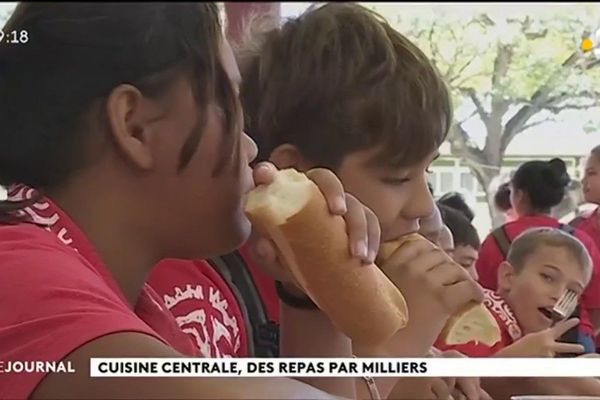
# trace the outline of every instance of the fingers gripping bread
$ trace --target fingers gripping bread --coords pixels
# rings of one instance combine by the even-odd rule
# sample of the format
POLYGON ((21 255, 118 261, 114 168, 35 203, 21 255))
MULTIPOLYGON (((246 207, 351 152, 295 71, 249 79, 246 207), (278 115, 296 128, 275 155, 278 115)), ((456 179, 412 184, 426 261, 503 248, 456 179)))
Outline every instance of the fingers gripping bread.
MULTIPOLYGON (((460 311, 451 317, 446 324, 440 335, 446 345, 455 345, 464 344, 472 341, 482 343, 488 346, 492 346, 501 340, 501 333, 497 321, 484 304, 477 303, 473 302, 468 304, 460 311)), ((417 234, 410 234, 396 240, 384 243, 380 247, 380 251, 378 257, 378 263, 381 265, 386 260, 400 247, 416 240, 426 240, 417 234)))
POLYGON ((257 187, 249 195, 246 207, 246 213, 256 229, 273 240, 279 250, 286 267, 290 270, 296 282, 342 332, 358 343, 368 345, 379 345, 386 342, 407 323, 408 313, 405 299, 397 288, 376 265, 366 266, 350 255, 348 238, 344 219, 330 213, 325 199, 316 184, 303 174, 291 169, 279 171, 271 184, 257 187))

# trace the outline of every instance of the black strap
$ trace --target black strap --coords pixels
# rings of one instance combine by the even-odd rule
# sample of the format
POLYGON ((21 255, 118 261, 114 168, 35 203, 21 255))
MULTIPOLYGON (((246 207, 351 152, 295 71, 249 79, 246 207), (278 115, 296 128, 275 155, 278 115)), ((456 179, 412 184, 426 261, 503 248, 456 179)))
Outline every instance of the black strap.
POLYGON ((512 242, 509 237, 505 229, 504 225, 497 228, 492 231, 492 235, 494 238, 501 252, 504 260, 506 259, 511 243, 512 242))
MULTIPOLYGON (((509 250, 512 242, 506 231, 504 224, 503 226, 499 227, 492 231, 492 235, 494 238, 502 254, 504 259, 506 259, 509 250)), ((570 224, 566 224, 560 223, 558 229, 562 230, 570 235, 575 236, 576 232, 576 228, 570 224)))
POLYGON ((214 258, 209 261, 221 275, 224 279, 231 283, 230 287, 236 296, 244 315, 248 333, 249 351, 250 355, 256 357, 277 357, 279 353, 279 326, 275 323, 269 320, 265 306, 246 263, 240 253, 236 251, 226 255, 214 258))
MULTIPOLYGON (((557 340, 563 343, 567 343, 578 344, 580 339, 580 323, 566 332, 557 340)), ((579 356, 581 354, 569 353, 560 353, 556 354, 556 358, 571 358, 579 356)), ((569 318, 579 318, 581 314, 581 310, 580 305, 577 305, 573 313, 569 318)))
POLYGON ((572 224, 566 224, 560 223, 559 225, 559 229, 569 234, 570 235, 575 236, 576 231, 576 227, 571 225, 572 224))
POLYGON ((318 306, 307 296, 297 297, 288 292, 284 287, 282 282, 278 281, 276 283, 276 289, 278 296, 282 302, 292 307, 300 309, 309 310, 317 310, 318 306))

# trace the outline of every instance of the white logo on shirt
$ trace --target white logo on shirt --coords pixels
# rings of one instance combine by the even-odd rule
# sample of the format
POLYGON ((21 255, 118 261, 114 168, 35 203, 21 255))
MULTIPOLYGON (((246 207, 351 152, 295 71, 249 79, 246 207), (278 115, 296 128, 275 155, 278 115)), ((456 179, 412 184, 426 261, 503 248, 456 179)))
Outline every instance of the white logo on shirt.
POLYGON ((184 291, 179 287, 174 287, 172 291, 173 295, 164 294, 163 299, 165 304, 174 314, 178 325, 183 331, 193 337, 202 356, 207 357, 231 357, 235 354, 221 353, 223 348, 232 348, 234 353, 238 352, 241 346, 240 329, 237 319, 229 312, 231 308, 227 300, 220 291, 212 286, 208 287, 208 299, 206 299, 204 287, 199 285, 194 286, 187 284, 184 291), (173 308, 186 300, 203 300, 194 304, 202 307, 179 316, 173 308), (219 312, 221 319, 212 313, 208 313, 208 322, 206 312, 209 307, 219 312), (218 346, 224 340, 227 346, 218 346))

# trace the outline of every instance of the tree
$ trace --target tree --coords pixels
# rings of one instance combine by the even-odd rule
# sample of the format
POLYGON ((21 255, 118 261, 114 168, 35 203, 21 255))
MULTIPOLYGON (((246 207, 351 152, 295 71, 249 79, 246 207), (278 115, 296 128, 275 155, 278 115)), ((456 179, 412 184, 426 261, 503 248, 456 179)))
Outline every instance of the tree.
POLYGON ((4 25, 11 15, 16 5, 16 3, 8 3, 4 4, 0 4, 0 27, 4 26, 4 25))
POLYGON ((397 5, 369 4, 401 32, 413 40, 431 58, 451 89, 457 114, 448 138, 452 154, 463 158, 485 191, 493 224, 504 222, 493 206, 493 196, 506 149, 515 137, 530 128, 551 121, 565 110, 585 110, 599 105, 600 85, 600 68, 595 68, 599 63, 591 53, 584 53, 579 49, 583 37, 588 36, 600 19, 600 7, 593 5, 544 5, 532 13, 519 10, 520 4, 471 7, 460 12, 452 12, 451 6, 436 5, 424 13, 413 12, 406 6, 397 5), (482 147, 473 140, 474 134, 468 126, 473 126, 475 121, 486 134, 482 147), (515 9, 512 13, 507 7, 515 9))

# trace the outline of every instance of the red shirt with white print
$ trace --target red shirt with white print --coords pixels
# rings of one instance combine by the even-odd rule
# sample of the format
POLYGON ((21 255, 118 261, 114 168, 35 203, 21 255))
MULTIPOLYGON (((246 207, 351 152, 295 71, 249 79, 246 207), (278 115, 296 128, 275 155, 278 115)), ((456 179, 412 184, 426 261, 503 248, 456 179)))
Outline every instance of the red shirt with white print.
POLYGON ((508 304, 496 293, 488 289, 484 289, 484 304, 492 314, 498 324, 501 335, 500 341, 490 346, 479 342, 474 341, 458 345, 448 345, 442 338, 438 338, 434 346, 438 349, 444 351, 451 350, 455 350, 469 357, 490 357, 502 349, 513 343, 517 340, 522 337, 522 331, 514 314, 508 304))
POLYGON ((183 331, 192 337, 202 356, 219 358, 224 357, 242 357, 247 356, 248 347, 246 327, 240 306, 234 294, 223 278, 213 268, 208 262, 202 260, 198 261, 168 259, 160 262, 153 270, 148 282, 159 294, 176 319, 178 324, 183 331))
MULTIPOLYGON (((85 235, 66 214, 46 197, 20 212, 27 220, 9 225, 0 225, 0 354, 3 362, 14 361, 59 361, 88 342, 110 334, 121 332, 136 332, 152 336, 188 356, 198 356, 197 348, 178 327, 173 317, 153 290, 145 284, 135 305, 129 304, 121 290, 85 235)), ((0 373, 0 398, 28 398, 46 374, 40 373, 0 373)), ((9 200, 18 201, 32 198, 35 190, 16 185, 9 190, 9 200)))
MULTIPOLYGON (((574 234, 584 245, 590 254, 593 264, 593 268, 591 280, 585 289, 581 297, 581 301, 580 328, 583 333, 589 334, 593 334, 593 327, 589 315, 589 310, 596 309, 600 309, 600 252, 593 240, 589 235, 580 229, 576 229, 574 234)), ((490 234, 483 242, 479 252, 479 257, 476 263, 476 266, 479 277, 478 281, 484 287, 494 291, 497 290, 497 277, 499 266, 505 259, 494 237, 490 234)), ((548 227, 559 228, 560 222, 553 217, 542 215, 526 216, 512 222, 505 224, 504 228, 511 241, 528 229, 538 227, 548 227)))
MULTIPOLYGON (((152 271, 148 282, 159 294, 175 317, 180 327, 192 337, 202 355, 206 357, 249 357, 249 335, 243 313, 243 305, 240 305, 229 283, 207 262, 203 260, 194 261, 169 259, 161 261, 152 271)), ((253 262, 247 247, 243 247, 240 251, 245 263, 251 274, 270 320, 279 323, 279 301, 276 293, 274 280, 267 275, 253 262)))

